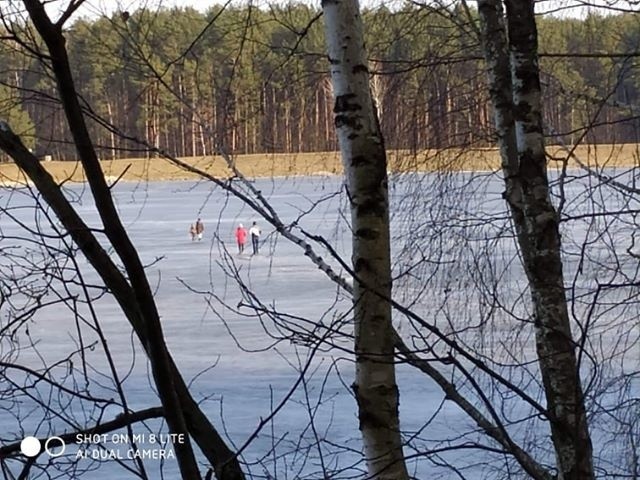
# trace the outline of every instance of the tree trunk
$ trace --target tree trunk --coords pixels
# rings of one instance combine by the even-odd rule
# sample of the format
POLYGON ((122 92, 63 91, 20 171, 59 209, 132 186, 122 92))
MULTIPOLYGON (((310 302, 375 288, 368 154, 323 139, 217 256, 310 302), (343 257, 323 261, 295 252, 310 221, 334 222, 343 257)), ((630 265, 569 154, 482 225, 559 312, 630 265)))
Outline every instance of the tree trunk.
POLYGON ((315 91, 314 121, 313 126, 313 132, 315 132, 315 135, 310 135, 309 142, 313 141, 314 142, 309 144, 309 151, 319 151, 320 149, 319 143, 317 139, 321 137, 320 122, 320 88, 317 84, 315 91))
POLYGON ((306 98, 304 95, 300 95, 297 99, 298 111, 297 109, 296 115, 298 120, 298 124, 295 129, 297 132, 296 142, 297 144, 295 151, 299 153, 305 151, 304 144, 305 133, 306 125, 306 117, 307 119, 306 111, 307 107, 306 102, 306 98))
MULTIPOLYGON (((107 237, 124 266, 128 277, 127 282, 66 200, 58 187, 37 161, 8 129, 4 128, 0 144, 29 176, 58 216, 118 301, 138 335, 150 361, 152 372, 170 432, 183 435, 186 441, 173 444, 182 478, 192 480, 201 478, 189 436, 190 430, 207 456, 211 447, 204 442, 201 433, 208 428, 206 419, 189 393, 166 347, 159 316, 153 294, 137 251, 131 242, 117 212, 86 125, 70 68, 61 25, 51 23, 42 3, 37 0, 25 0, 24 4, 35 27, 44 41, 50 54, 51 67, 56 79, 61 101, 73 139, 107 237)), ((224 466, 232 469, 235 458, 231 455, 224 458, 224 466)), ((219 435, 214 431, 207 441, 218 447, 219 435)), ((238 466, 237 474, 230 474, 228 478, 243 478, 238 466)), ((217 452, 223 456, 229 451, 222 449, 217 452)), ((220 455, 212 463, 217 466, 220 455)))
POLYGON ((537 52, 537 34, 532 1, 507 0, 508 45, 500 0, 479 0, 479 8, 489 79, 491 98, 494 108, 506 188, 505 196, 510 208, 515 227, 533 304, 537 354, 547 403, 548 414, 560 480, 595 478, 592 461, 592 447, 588 429, 584 401, 564 287, 558 215, 550 199, 546 166, 541 108, 541 96, 537 52))
MULTIPOLYGON (((179 156, 187 156, 186 141, 186 124, 185 106, 184 102, 186 98, 185 88, 182 73, 178 77, 178 88, 181 101, 178 102, 179 108, 178 121, 177 128, 178 132, 180 149, 178 149, 176 144, 175 149, 180 152, 179 156)), ((169 123, 164 121, 167 132, 167 143, 164 148, 172 148, 169 142, 171 137, 175 135, 169 135, 167 124, 169 123)))
POLYGON ((395 379, 393 332, 389 299, 391 295, 391 282, 387 166, 384 144, 369 87, 369 76, 364 46, 363 27, 357 0, 326 0, 322 3, 335 102, 334 119, 341 149, 351 210, 354 283, 354 326, 356 361, 356 378, 353 386, 359 409, 359 417, 369 478, 379 480, 398 480, 409 479, 403 456, 398 413, 398 390, 395 379))
POLYGON ((201 153, 202 156, 207 156, 208 152, 206 138, 204 129, 202 123, 202 121, 200 121, 197 126, 198 126, 199 136, 202 150, 201 153))
POLYGON ((271 123, 271 144, 272 152, 276 152, 278 143, 278 119, 279 115, 278 106, 279 105, 276 98, 276 92, 275 88, 271 88, 272 95, 271 100, 271 116, 272 114, 271 123))
MULTIPOLYGON (((109 136, 110 136, 111 156, 110 154, 112 160, 115 160, 116 156, 116 138, 115 131, 111 128, 109 136)), ((106 101, 109 123, 114 126, 115 124, 112 107, 110 101, 106 101)))
POLYGON ((332 139, 330 122, 331 116, 330 106, 331 90, 330 82, 325 81, 323 85, 324 97, 323 105, 324 129, 324 143, 323 150, 330 151, 335 149, 333 139, 332 139))

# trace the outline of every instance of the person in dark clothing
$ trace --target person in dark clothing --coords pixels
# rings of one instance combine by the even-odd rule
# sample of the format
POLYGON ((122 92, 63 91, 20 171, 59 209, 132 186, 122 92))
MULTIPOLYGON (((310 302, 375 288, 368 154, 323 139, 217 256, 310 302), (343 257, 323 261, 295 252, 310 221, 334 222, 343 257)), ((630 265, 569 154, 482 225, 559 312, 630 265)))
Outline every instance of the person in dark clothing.
POLYGON ((253 250, 253 254, 255 255, 259 253, 259 241, 261 233, 261 229, 257 226, 257 222, 254 221, 249 231, 251 238, 253 250))
POLYGON ((198 241, 202 240, 203 236, 204 229, 204 225, 200 218, 198 218, 195 225, 195 229, 197 238, 198 241))

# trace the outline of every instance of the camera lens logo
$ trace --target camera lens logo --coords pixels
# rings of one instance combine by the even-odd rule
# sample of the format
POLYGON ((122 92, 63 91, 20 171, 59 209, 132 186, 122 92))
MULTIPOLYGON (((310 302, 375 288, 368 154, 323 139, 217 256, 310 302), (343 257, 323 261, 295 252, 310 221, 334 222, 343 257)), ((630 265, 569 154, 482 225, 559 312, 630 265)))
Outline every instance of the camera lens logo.
POLYGON ((51 458, 55 458, 61 456, 64 452, 66 448, 66 444, 62 438, 55 436, 48 438, 45 444, 44 448, 46 452, 51 458))
MULTIPOLYGON (((20 449, 23 455, 30 458, 38 456, 42 449, 41 441, 37 438, 32 436, 27 436, 20 442, 20 449)), ((47 439, 44 445, 44 451, 52 458, 60 457, 64 452, 66 448, 66 444, 62 438, 54 436, 47 439)))

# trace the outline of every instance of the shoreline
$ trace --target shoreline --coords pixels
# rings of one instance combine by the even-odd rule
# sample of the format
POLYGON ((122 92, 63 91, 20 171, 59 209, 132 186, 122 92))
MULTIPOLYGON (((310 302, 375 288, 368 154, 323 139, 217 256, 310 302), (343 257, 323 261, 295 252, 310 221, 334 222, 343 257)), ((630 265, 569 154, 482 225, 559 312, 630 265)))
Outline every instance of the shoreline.
MULTIPOLYGON (((435 150, 416 153, 405 151, 388 151, 389 169, 390 173, 436 172, 450 173, 457 172, 492 172, 500 169, 499 151, 493 148, 478 148, 465 150, 457 149, 435 150)), ((290 154, 252 154, 233 157, 236 166, 247 178, 343 175, 343 170, 338 151, 290 154)), ((132 159, 102 160, 101 164, 108 182, 123 181, 132 182, 155 181, 197 180, 203 178, 181 168, 162 158, 134 158, 132 159)), ((640 144, 623 144, 619 145, 581 145, 575 148, 575 153, 582 162, 594 168, 613 167, 629 168, 640 165, 640 144)), ((81 183, 86 181, 82 167, 78 161, 47 161, 41 163, 58 183, 66 182, 81 183)), ((180 158, 180 160, 218 178, 231 178, 231 172, 222 158, 218 156, 180 158)), ((24 185, 29 183, 17 166, 11 162, 0 163, 0 186, 5 187, 24 185)), ((559 168, 568 156, 559 146, 547 146, 549 169, 559 168)), ((568 163, 569 168, 580 168, 571 158, 568 163)))

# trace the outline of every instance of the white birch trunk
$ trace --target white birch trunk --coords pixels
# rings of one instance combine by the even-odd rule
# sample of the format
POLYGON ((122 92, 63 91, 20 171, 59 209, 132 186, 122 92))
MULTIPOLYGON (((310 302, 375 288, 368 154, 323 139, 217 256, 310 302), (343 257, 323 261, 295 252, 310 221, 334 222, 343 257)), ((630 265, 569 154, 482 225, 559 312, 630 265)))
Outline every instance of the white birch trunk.
POLYGON ((353 386, 359 409, 359 417, 369 478, 377 480, 400 480, 409 479, 403 455, 398 413, 398 391, 395 379, 394 345, 390 303, 386 299, 391 297, 391 283, 388 192, 385 149, 369 86, 369 77, 364 42, 362 21, 357 0, 326 0, 322 3, 335 102, 334 119, 342 155, 351 210, 353 248, 352 261, 354 273, 354 326, 356 361, 356 378, 353 386))
POLYGON ((548 415, 555 452, 558 478, 564 480, 593 480, 592 447, 588 429, 583 395, 564 286, 558 216, 550 198, 544 145, 539 72, 537 54, 537 34, 532 1, 507 0, 507 32, 505 28, 500 0, 479 0, 478 4, 489 76, 490 91, 501 153, 506 188, 505 197, 510 207, 532 299, 537 353, 547 403, 548 415))

